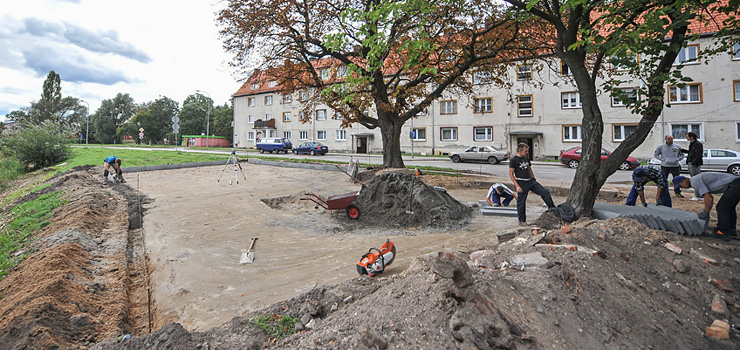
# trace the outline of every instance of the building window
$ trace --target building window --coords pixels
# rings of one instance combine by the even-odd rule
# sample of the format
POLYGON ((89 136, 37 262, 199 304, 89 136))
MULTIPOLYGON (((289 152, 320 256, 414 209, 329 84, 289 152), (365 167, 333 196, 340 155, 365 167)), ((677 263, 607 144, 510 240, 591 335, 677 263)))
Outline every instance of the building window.
POLYGON ((493 128, 491 127, 474 127, 474 141, 492 141, 492 132, 493 128))
POLYGON ((247 134, 247 140, 252 141, 255 139, 255 132, 253 131, 249 131, 247 134))
POLYGON ((318 121, 322 121, 326 120, 326 110, 324 109, 319 109, 321 110, 316 110, 316 120, 318 121))
POLYGON ((732 47, 732 53, 731 51, 732 59, 735 60, 740 60, 740 42, 735 42, 732 47))
POLYGON ((564 125, 562 131, 563 129, 562 133, 563 137, 562 136, 563 141, 581 141, 581 126, 579 125, 564 125))
POLYGON ((577 92, 566 92, 562 93, 561 92, 562 108, 564 109, 577 108, 581 108, 582 104, 580 98, 580 94, 577 92))
POLYGON ((265 106, 269 106, 272 105, 272 95, 268 95, 264 97, 264 100, 265 106))
POLYGON ((318 130, 317 133, 317 140, 326 140, 327 135, 325 130, 318 130))
POLYGON ((265 116, 265 120, 268 121, 273 119, 273 115, 270 113, 266 113, 265 116))
POLYGON ((532 66, 529 64, 525 64, 521 65, 517 65, 517 80, 530 80, 532 77, 532 66))
POLYGON ((692 124, 670 124, 671 134, 676 141, 681 141, 686 140, 686 136, 688 132, 693 132, 698 135, 698 139, 703 139, 702 130, 702 123, 694 123, 692 124))
POLYGON ((568 76, 572 75, 572 72, 565 62, 561 60, 560 65, 560 74, 563 76, 568 76))
POLYGON ((689 45, 681 49, 678 54, 674 61, 673 65, 686 64, 695 64, 699 63, 698 56, 699 58, 699 45, 694 43, 693 45, 689 45))
POLYGON ((283 98, 283 104, 288 104, 292 102, 292 95, 284 95, 283 98))
POLYGON ((283 131, 283 138, 289 139, 290 140, 292 138, 291 131, 283 131))
POLYGON ((440 135, 441 141, 457 141, 458 137, 457 133, 458 129, 455 127, 442 127, 444 128, 440 128, 440 135))
POLYGON ((308 140, 309 131, 299 131, 299 140, 308 140))
POLYGON ((637 100, 637 89, 633 88, 619 88, 615 90, 615 94, 612 95, 612 107, 621 107, 632 106, 636 104, 637 100), (621 92, 621 95, 616 93, 621 92))
POLYGON ((320 78, 323 80, 328 80, 330 77, 330 69, 326 68, 319 70, 319 72, 320 78))
POLYGON ((248 115, 247 122, 250 123, 254 123, 255 119, 256 119, 255 115, 248 115))
POLYGON ((277 81, 273 80, 274 81, 269 81, 268 85, 269 85, 270 88, 273 88, 277 86, 277 81))
POLYGON ((283 115, 282 121, 285 122, 291 122, 291 112, 284 112, 283 115))
POLYGON ((411 132, 411 139, 414 141, 425 141, 426 139, 426 128, 413 128, 411 132))
POLYGON ((249 99, 248 97, 248 106, 250 107, 254 107, 256 104, 255 99, 254 97, 250 97, 249 99))
POLYGON ((736 121, 736 142, 740 142, 740 121, 736 121))
POLYGON ((477 113, 488 113, 492 112, 492 98, 476 98, 478 99, 474 99, 474 112, 477 113))
POLYGON ((702 103, 702 87, 701 83, 694 83, 692 84, 687 84, 682 87, 675 85, 669 85, 669 103, 702 103))
POLYGON ((637 124, 630 124, 628 125, 613 125, 613 141, 623 141, 637 129, 637 124))
POLYGON ((479 85, 489 84, 492 82, 491 73, 487 71, 478 71, 473 73, 473 83, 479 85))
POLYGON ((308 92, 306 91, 300 91, 299 94, 299 101, 307 101, 309 98, 308 92))
POLYGON ((339 65, 341 66, 337 67, 337 76, 340 77, 344 77, 348 75, 348 66, 346 65, 339 65))
POLYGON ((738 102, 740 102, 740 80, 734 80, 733 83, 733 88, 734 86, 733 93, 733 101, 738 102))
POLYGON ((457 114, 457 101, 455 100, 448 100, 446 101, 441 101, 440 104, 440 114, 457 114))
POLYGON ((634 53, 629 52, 631 53, 627 53, 625 58, 620 60, 628 62, 626 64, 622 64, 616 61, 619 59, 615 57, 610 58, 610 62, 611 66, 614 71, 625 71, 630 69, 630 68, 639 64, 639 55, 634 53))
POLYGON ((255 90, 259 89, 259 83, 252 83, 251 86, 251 90, 255 90))
POLYGON ((533 117, 533 95, 518 95, 517 98, 517 105, 518 117, 533 117))
POLYGON ((347 136, 347 133, 345 129, 338 129, 340 130, 336 130, 336 140, 339 141, 345 141, 347 136))

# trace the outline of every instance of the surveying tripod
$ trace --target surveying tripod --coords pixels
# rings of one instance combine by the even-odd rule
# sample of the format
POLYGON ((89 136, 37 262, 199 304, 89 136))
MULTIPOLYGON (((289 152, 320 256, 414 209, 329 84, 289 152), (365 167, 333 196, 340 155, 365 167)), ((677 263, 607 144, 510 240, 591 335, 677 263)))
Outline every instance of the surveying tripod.
MULTIPOLYGON (((223 175, 229 165, 229 164, 233 164, 234 171, 235 181, 238 185, 238 172, 242 172, 241 173, 246 182, 246 177, 239 162, 236 154, 236 150, 232 150, 232 151, 223 169, 221 174, 216 182, 220 182, 220 179, 223 175)), ((234 180, 230 180, 229 182, 230 186, 234 180)))

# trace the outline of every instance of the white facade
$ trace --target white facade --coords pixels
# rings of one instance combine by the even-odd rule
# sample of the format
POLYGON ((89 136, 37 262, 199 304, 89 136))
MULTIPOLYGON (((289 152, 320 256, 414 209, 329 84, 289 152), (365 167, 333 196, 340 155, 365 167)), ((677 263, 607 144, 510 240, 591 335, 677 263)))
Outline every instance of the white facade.
MULTIPOLYGON (((560 73, 559 63, 557 59, 550 65, 555 67, 536 71, 522 65, 510 68, 512 87, 505 89, 489 84, 476 84, 475 96, 462 96, 446 93, 431 105, 424 114, 413 120, 413 151, 417 154, 447 153, 461 150, 472 145, 491 145, 499 149, 513 150, 518 142, 530 142, 534 159, 556 158, 560 151, 581 145, 580 128, 582 116, 576 86, 560 73), (532 80, 518 80, 528 75, 532 75, 532 80)), ((683 74, 695 80, 685 88, 668 87, 666 103, 671 102, 656 123, 650 136, 631 155, 643 161, 651 157, 655 148, 663 142, 664 135, 673 134, 676 142, 686 148, 685 132, 695 131, 707 148, 723 148, 740 150, 740 58, 727 54, 715 56, 706 64, 699 62, 684 65, 683 74)), ((301 106, 299 93, 294 93, 285 102, 271 82, 263 82, 258 85, 248 82, 234 96, 235 147, 252 147, 258 137, 287 137, 296 145, 306 141, 320 141, 329 147, 330 152, 377 153, 382 151, 382 141, 379 129, 370 130, 357 124, 351 128, 340 129, 341 121, 336 119, 334 111, 324 106, 316 107, 311 122, 305 123, 299 122, 301 106), (270 118, 274 119, 274 125, 265 126, 255 120, 265 121, 270 118)), ((602 91, 599 100, 604 122, 603 147, 609 150, 616 148, 641 118, 602 91)), ((402 152, 411 153, 412 121, 404 125, 401 142, 402 152)), ((684 54, 693 55, 712 39, 700 39, 696 44, 690 45, 684 54)), ((622 88, 637 87, 626 83, 622 88)))

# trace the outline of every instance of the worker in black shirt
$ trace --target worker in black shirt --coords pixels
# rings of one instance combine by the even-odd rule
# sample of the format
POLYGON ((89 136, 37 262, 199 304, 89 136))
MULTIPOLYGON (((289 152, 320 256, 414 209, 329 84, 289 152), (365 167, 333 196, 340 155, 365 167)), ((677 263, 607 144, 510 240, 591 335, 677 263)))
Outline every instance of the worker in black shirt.
POLYGON ((519 143, 517 149, 517 154, 509 160, 509 175, 516 188, 517 196, 517 214, 520 225, 526 225, 526 201, 529 190, 540 196, 545 202, 549 209, 555 208, 553 200, 549 191, 536 181, 532 168, 531 163, 527 156, 530 147, 525 143, 519 143))

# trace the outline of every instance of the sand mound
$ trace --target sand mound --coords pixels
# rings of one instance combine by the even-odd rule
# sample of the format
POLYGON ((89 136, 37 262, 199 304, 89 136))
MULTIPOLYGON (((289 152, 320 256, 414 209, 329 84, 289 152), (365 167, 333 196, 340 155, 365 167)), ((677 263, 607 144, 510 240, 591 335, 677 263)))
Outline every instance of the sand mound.
POLYGON ((362 212, 360 220, 367 224, 374 225, 387 225, 399 227, 417 227, 447 230, 459 229, 467 226, 473 210, 459 202, 449 195, 444 189, 428 186, 412 175, 395 172, 386 172, 376 176, 367 184, 363 186, 358 197, 354 203, 362 212))

